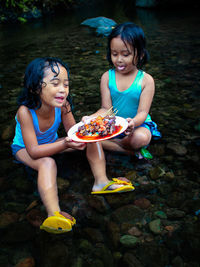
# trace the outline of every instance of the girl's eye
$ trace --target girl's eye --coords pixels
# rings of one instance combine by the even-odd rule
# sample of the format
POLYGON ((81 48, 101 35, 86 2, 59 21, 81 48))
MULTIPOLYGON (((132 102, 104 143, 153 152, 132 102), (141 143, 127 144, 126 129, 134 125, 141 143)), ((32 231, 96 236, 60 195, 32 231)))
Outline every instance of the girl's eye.
POLYGON ((53 86, 56 87, 60 84, 57 83, 52 83, 53 86))
POLYGON ((69 86, 69 84, 64 84, 64 87, 68 88, 69 86))

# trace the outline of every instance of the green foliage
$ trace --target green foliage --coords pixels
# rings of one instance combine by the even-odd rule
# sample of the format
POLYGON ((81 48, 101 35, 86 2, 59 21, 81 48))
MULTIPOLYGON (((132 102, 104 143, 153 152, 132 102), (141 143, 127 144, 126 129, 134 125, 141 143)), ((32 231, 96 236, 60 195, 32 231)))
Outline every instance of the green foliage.
POLYGON ((8 12, 8 14, 13 14, 16 19, 22 23, 25 23, 28 19, 32 17, 37 18, 39 14, 43 14, 41 13, 47 14, 49 11, 49 13, 54 12, 65 9, 69 9, 70 8, 78 2, 78 0, 4 0, 0 0, 2 2, 3 2, 0 7, 0 12, 1 10, 0 17, 0 23, 4 21, 4 11, 8 12))

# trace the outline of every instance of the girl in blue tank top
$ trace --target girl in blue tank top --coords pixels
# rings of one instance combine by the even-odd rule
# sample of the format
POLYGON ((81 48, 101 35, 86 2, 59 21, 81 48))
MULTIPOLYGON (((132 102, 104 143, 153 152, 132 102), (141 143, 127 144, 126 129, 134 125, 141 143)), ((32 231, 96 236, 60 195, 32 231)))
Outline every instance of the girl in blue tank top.
POLYGON ((128 121, 128 127, 124 134, 114 139, 103 141, 103 146, 105 149, 133 153, 133 151, 138 151, 140 148, 148 146, 152 137, 159 138, 161 135, 157 128, 156 123, 152 121, 149 112, 155 92, 155 85, 152 76, 141 70, 141 67, 148 61, 148 53, 146 49, 146 42, 143 30, 132 22, 127 22, 118 25, 114 28, 108 38, 108 43, 107 58, 112 67, 113 68, 109 70, 102 75, 100 86, 102 103, 101 109, 90 117, 100 115, 104 116, 111 107, 119 112, 116 115, 124 118, 128 121))
MULTIPOLYGON (((40 228, 52 233, 64 233, 71 230, 75 223, 75 219, 67 213, 60 210, 57 188, 57 168, 55 160, 51 156, 57 153, 74 149, 83 150, 86 146, 84 143, 74 142, 68 137, 58 138, 57 131, 62 120, 66 133, 76 123, 71 110, 69 94, 69 74, 67 65, 57 58, 44 57, 46 58, 37 58, 30 63, 27 68, 25 74, 23 91, 19 99, 19 108, 15 117, 16 121, 15 137, 11 146, 13 154, 18 161, 34 169, 38 172, 38 176, 37 181, 39 194, 48 214, 48 218, 43 222, 40 228)), ((105 160, 104 154, 100 144, 88 144, 86 154, 94 176, 95 180, 93 191, 97 190, 100 185, 103 187, 107 184, 111 183, 106 175, 105 160)), ((127 189, 133 188, 129 185, 125 185, 122 189, 127 189)))

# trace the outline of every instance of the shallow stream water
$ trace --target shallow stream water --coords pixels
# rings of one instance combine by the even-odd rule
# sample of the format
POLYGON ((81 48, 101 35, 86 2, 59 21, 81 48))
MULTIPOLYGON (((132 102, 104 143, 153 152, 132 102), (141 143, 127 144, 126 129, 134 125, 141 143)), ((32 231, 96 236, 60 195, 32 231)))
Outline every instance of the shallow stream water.
MULTIPOLYGON (((120 1, 111 4, 92 6, 67 14, 21 25, 0 25, 0 88, 1 92, 0 105, 0 129, 1 137, 0 156, 1 160, 0 171, 0 211, 1 215, 0 230, 3 243, 0 247, 0 266, 16 266, 20 261, 28 262, 28 266, 127 266, 161 267, 199 266, 200 228, 199 222, 200 206, 200 170, 199 166, 200 152, 200 80, 199 76, 200 60, 200 18, 196 10, 147 10, 124 7, 120 1), (163 138, 150 144, 149 150, 153 155, 153 160, 142 163, 126 155, 106 152, 107 172, 110 177, 125 175, 131 179, 136 188, 135 192, 122 195, 105 197, 90 197, 90 192, 93 180, 84 153, 68 156, 58 157, 59 174, 60 178, 59 191, 62 207, 73 214, 78 221, 74 231, 64 236, 53 236, 42 232, 31 225, 31 218, 26 216, 32 209, 45 213, 40 201, 33 181, 27 178, 27 173, 22 166, 14 163, 10 150, 15 124, 14 118, 17 108, 16 100, 21 88, 22 77, 28 63, 36 57, 45 56, 59 57, 70 66, 70 91, 73 97, 75 118, 78 122, 82 116, 94 112, 100 105, 99 81, 101 76, 109 67, 106 58, 106 38, 95 34, 93 30, 79 25, 85 18, 103 16, 111 18, 117 22, 132 21, 141 26, 147 36, 147 48, 150 54, 150 63, 143 69, 154 77, 156 85, 156 92, 150 113, 158 125, 163 138), (127 237, 134 237, 131 242, 127 237)), ((29 178, 36 174, 28 173, 29 178)), ((64 133, 62 127, 59 133, 64 133)))

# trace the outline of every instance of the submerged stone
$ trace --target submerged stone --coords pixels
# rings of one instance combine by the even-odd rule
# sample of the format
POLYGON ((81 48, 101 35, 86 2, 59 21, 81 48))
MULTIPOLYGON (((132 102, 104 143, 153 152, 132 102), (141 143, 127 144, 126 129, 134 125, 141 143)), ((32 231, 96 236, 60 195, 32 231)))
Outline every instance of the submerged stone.
POLYGON ((136 237, 131 235, 123 235, 120 239, 120 243, 125 247, 132 248, 136 246, 136 245, 139 241, 140 240, 136 237))
POLYGON ((161 226, 160 228, 161 224, 161 220, 159 219, 155 219, 157 220, 154 220, 149 223, 149 227, 151 231, 155 234, 160 234, 161 232, 161 226))
POLYGON ((95 17, 97 18, 92 18, 84 20, 81 24, 82 25, 88 26, 92 28, 95 28, 98 35, 108 36, 112 30, 113 27, 117 24, 114 20, 104 17, 95 17))

